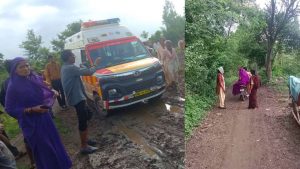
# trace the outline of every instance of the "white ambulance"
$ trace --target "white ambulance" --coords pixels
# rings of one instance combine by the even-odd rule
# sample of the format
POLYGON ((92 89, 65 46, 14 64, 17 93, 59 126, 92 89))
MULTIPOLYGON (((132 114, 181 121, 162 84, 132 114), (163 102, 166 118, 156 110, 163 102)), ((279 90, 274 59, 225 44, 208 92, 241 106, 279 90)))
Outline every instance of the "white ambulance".
POLYGON ((77 66, 92 65, 96 58, 101 57, 101 62, 93 76, 83 76, 82 80, 84 84, 86 92, 89 98, 93 100, 98 111, 106 114, 109 110, 128 106, 140 102, 148 100, 154 100, 160 97, 165 91, 165 79, 162 67, 158 59, 152 56, 140 40, 135 36, 125 27, 119 25, 120 20, 116 18, 104 20, 84 22, 81 26, 81 31, 67 38, 65 42, 65 49, 70 49, 75 55, 75 63, 77 66))

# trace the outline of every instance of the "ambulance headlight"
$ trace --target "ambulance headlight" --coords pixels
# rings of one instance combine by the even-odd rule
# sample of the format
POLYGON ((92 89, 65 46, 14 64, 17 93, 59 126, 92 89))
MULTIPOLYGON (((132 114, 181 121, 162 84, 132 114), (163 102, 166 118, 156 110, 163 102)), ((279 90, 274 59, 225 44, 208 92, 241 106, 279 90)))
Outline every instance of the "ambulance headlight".
POLYGON ((162 83, 163 82, 163 78, 162 75, 160 75, 156 77, 157 84, 158 83, 162 83))
POLYGON ((115 89, 112 89, 108 90, 108 92, 109 96, 113 96, 117 94, 117 90, 115 89))

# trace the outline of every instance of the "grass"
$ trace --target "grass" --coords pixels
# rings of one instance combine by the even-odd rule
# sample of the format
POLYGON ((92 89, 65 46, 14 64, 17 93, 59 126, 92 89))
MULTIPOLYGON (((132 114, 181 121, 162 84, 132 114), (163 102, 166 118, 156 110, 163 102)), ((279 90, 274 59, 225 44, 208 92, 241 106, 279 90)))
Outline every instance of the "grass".
POLYGON ((203 120, 206 115, 208 110, 214 105, 215 99, 216 98, 202 98, 201 96, 194 94, 187 94, 185 100, 186 98, 185 109, 185 136, 188 137, 192 134, 193 129, 199 125, 201 121, 202 120, 203 120))
POLYGON ((29 165, 28 165, 21 163, 19 164, 17 164, 17 168, 20 169, 30 169, 29 165))
POLYGON ((0 115, 1 120, 4 125, 5 130, 8 135, 10 139, 15 138, 20 132, 20 130, 17 120, 11 117, 6 113, 0 115))
MULTIPOLYGON (((210 109, 215 105, 216 99, 216 94, 214 97, 213 93, 210 97, 201 96, 190 92, 186 92, 186 98, 185 96, 186 101, 185 106, 185 135, 187 139, 192 133, 193 129, 199 126, 207 114, 210 109)), ((231 76, 226 78, 226 75, 225 77, 226 85, 228 91, 228 88, 233 82, 237 80, 237 76, 231 76)), ((214 88, 210 88, 211 92, 215 92, 214 88)))
POLYGON ((66 136, 66 135, 70 134, 70 130, 71 131, 68 127, 65 126, 63 120, 58 117, 57 116, 54 120, 54 122, 60 134, 62 134, 66 136))
POLYGON ((276 77, 274 78, 267 84, 271 87, 276 91, 282 94, 288 94, 289 91, 288 86, 288 82, 287 78, 289 77, 276 77))
MULTIPOLYGON (((7 133, 10 139, 12 139, 16 137, 21 131, 18 124, 17 120, 11 117, 6 113, 4 113, 0 115, 1 122, 4 124, 6 133, 7 133)), ((56 117, 54 120, 56 126, 59 132, 60 133, 66 135, 69 133, 70 133, 70 129, 65 126, 63 122, 60 118, 56 117)))

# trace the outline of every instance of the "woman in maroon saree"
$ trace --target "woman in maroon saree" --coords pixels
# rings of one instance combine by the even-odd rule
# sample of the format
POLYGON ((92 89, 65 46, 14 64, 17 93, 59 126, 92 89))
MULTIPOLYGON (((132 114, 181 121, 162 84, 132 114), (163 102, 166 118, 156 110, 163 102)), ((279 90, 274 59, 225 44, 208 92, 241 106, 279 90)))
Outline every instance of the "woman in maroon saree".
POLYGON ((17 119, 20 127, 22 130, 24 137, 32 151, 37 169, 67 169, 71 168, 71 162, 60 139, 58 132, 53 122, 48 109, 53 105, 54 99, 54 92, 49 89, 44 83, 42 78, 30 70, 28 62, 24 58, 18 57, 11 61, 10 80, 9 80, 5 103, 5 108, 9 115, 17 119))
POLYGON ((257 75, 255 70, 251 70, 252 77, 251 78, 251 92, 249 98, 249 104, 248 108, 251 109, 253 109, 258 108, 257 99, 257 91, 260 85, 260 80, 257 75))

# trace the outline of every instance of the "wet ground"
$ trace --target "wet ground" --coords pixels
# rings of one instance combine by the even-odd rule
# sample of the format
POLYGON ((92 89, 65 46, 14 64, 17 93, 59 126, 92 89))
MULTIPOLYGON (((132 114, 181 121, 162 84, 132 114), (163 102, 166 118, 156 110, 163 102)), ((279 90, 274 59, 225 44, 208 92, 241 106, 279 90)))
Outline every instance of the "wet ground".
MULTIPOLYGON (((102 118, 97 115, 89 122, 89 134, 92 139, 98 142, 99 149, 96 153, 89 155, 79 155, 79 148, 80 144, 79 135, 77 128, 77 120, 75 110, 71 109, 67 111, 59 111, 56 106, 55 111, 59 112, 56 115, 58 121, 58 127, 62 137, 63 142, 73 162, 73 169, 108 169, 112 168, 116 169, 120 168, 125 169, 148 169, 165 169, 184 168, 184 156, 185 152, 184 141, 184 127, 183 123, 184 99, 178 96, 182 94, 175 93, 175 89, 165 93, 162 98, 151 103, 142 103, 112 112, 107 118, 102 118)), ((25 162, 20 159, 21 163, 25 162)), ((27 157, 24 157, 26 162, 27 157)))

